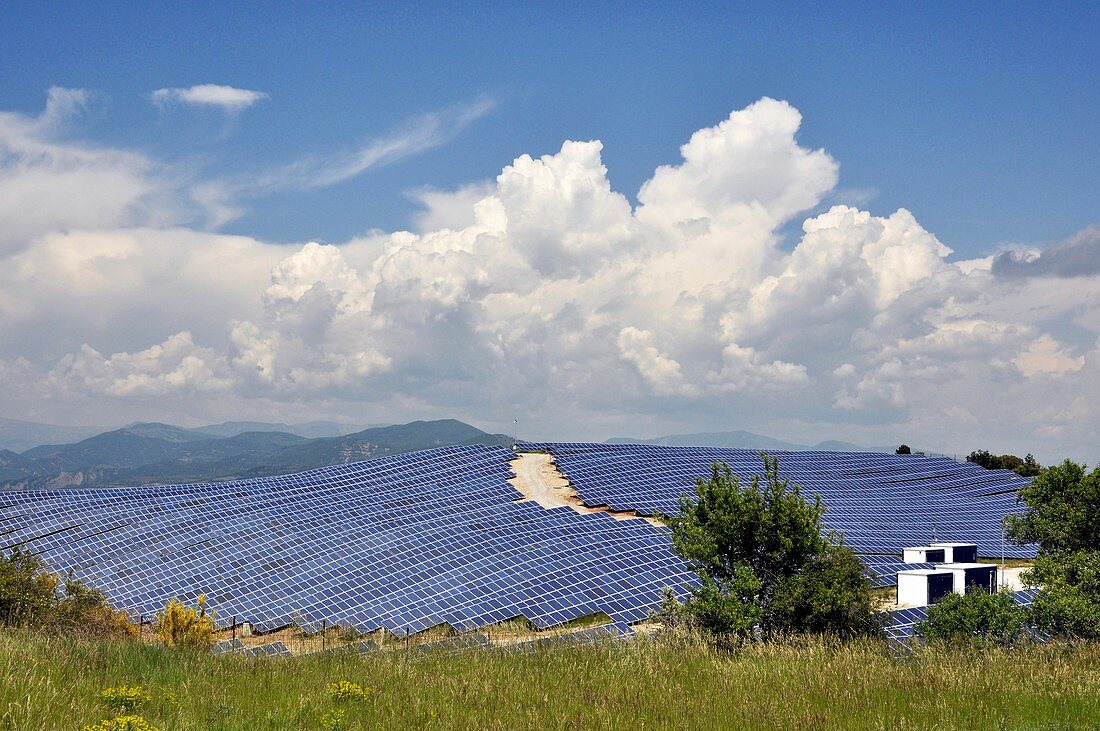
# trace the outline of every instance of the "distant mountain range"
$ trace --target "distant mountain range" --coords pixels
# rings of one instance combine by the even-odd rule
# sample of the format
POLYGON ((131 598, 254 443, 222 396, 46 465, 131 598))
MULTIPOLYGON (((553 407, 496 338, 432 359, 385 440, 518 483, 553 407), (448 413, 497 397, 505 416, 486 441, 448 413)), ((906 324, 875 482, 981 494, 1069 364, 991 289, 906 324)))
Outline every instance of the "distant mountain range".
POLYGON ((105 427, 83 426, 62 426, 24 421, 15 419, 0 418, 0 449, 21 452, 34 447, 46 444, 68 444, 90 437, 105 431, 105 427))
MULTIPOLYGON (((0 450, 8 450, 20 453, 38 446, 71 444, 110 431, 110 427, 96 426, 60 426, 13 419, 0 418, 0 450)), ((219 424, 197 427, 184 430, 215 437, 231 437, 248 432, 280 432, 310 438, 342 436, 385 424, 373 424, 369 425, 319 421, 295 424, 242 421, 233 421, 219 424)), ((130 427, 141 426, 133 423, 130 427)))
MULTIPOLYGON (((263 429, 239 431, 253 426, 266 427, 272 425, 233 423, 191 430, 158 423, 142 423, 99 434, 72 444, 38 446, 20 453, 0 449, 0 489, 153 484, 223 480, 284 474, 327 465, 359 461, 397 453, 453 444, 511 444, 510 436, 489 434, 457 420, 441 420, 367 429, 350 434, 309 438, 286 432, 263 429)), ((323 433, 328 423, 317 423, 310 427, 323 433)))
MULTIPOLYGON (((510 436, 490 434, 457 420, 420 421, 403 425, 360 428, 353 425, 322 421, 291 425, 262 422, 232 422, 188 429, 159 423, 139 423, 97 434, 93 427, 62 427, 0 419, 0 436, 7 436, 6 444, 23 443, 50 435, 61 436, 64 441, 20 450, 0 448, 0 489, 159 484, 223 480, 284 474, 334 464, 354 462, 398 453, 452 444, 511 444, 510 436)), ((864 451, 893 452, 894 447, 866 447, 839 441, 827 441, 812 445, 801 445, 745 431, 669 435, 650 439, 612 438, 607 443, 625 443, 779 450, 864 451)))
POLYGON ((672 435, 647 439, 638 439, 626 437, 616 437, 606 440, 611 444, 647 444, 667 446, 696 446, 785 451, 811 450, 816 451, 852 451, 893 453, 897 447, 866 447, 846 442, 834 440, 823 441, 813 445, 806 445, 789 442, 742 430, 736 431, 672 435))

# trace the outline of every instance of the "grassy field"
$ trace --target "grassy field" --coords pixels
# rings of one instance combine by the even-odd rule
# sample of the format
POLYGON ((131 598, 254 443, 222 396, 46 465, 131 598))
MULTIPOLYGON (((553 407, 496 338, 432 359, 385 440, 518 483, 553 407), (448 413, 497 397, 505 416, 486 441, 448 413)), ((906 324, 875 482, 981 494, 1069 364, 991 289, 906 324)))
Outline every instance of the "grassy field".
POLYGON ((795 729, 993 728, 1056 729, 1100 728, 1100 647, 1032 647, 1012 652, 922 652, 897 660, 885 646, 873 643, 837 647, 813 641, 750 649, 731 656, 696 647, 676 648, 643 643, 571 649, 526 656, 493 651, 459 655, 410 655, 398 651, 370 657, 330 655, 261 659, 178 653, 141 643, 46 639, 23 632, 0 632, 0 730, 79 729, 111 716, 98 694, 108 686, 141 684, 152 698, 137 712, 159 729, 612 729, 776 728, 795 729), (366 700, 339 703, 326 697, 326 685, 344 679, 374 690, 366 700), (332 712, 344 709, 343 722, 332 712))

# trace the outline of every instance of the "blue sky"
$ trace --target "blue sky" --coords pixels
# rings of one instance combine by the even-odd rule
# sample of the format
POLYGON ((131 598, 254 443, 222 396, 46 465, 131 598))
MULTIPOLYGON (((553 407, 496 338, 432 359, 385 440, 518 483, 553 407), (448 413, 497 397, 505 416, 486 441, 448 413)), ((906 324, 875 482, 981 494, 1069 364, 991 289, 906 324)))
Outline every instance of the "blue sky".
POLYGON ((1100 436, 1100 117, 1100 13, 1094 4, 659 4, 435 5, 11 4, 0 11, 0 416, 66 424, 119 424, 145 419, 192 425, 228 420, 390 422, 451 416, 505 432, 518 417, 529 438, 594 439, 745 428, 794 441, 905 442, 948 454, 980 449, 1095 459, 1100 436))
POLYGON ((407 228, 416 205, 404 193, 425 186, 449 188, 494 175, 518 153, 553 153, 564 139, 600 139, 614 189, 632 197, 657 164, 675 163, 686 135, 765 95, 787 100, 803 113, 802 145, 825 148, 842 164, 838 198, 851 198, 878 212, 904 206, 963 256, 987 253, 1007 242, 1043 243, 1059 240, 1089 223, 1100 205, 1095 173, 1100 166, 1099 12, 1089 3, 979 5, 847 3, 822 7, 776 3, 766 8, 727 3, 647 4, 574 3, 546 7, 430 5, 418 6, 304 5, 278 12, 263 4, 171 4, 135 9, 131 3, 90 3, 64 9, 45 3, 8 3, 0 13, 0 96, 7 110, 37 113, 50 86, 85 88, 103 97, 90 113, 86 133, 102 142, 143 150, 214 174, 247 175, 306 156, 335 154, 400 128, 419 115, 486 97, 495 108, 444 145, 324 189, 267 195, 250 202, 247 214, 222 229, 278 241, 341 241, 371 228, 407 228), (263 91, 271 96, 228 125, 215 110, 160 111, 147 101, 152 89, 189 86, 200 81, 263 91))

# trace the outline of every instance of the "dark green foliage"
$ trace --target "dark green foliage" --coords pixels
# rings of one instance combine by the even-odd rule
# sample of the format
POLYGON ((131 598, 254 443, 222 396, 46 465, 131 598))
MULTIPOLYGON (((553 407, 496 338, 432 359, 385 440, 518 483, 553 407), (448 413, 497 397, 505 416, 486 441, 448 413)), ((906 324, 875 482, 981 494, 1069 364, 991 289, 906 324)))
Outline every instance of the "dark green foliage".
POLYGON ((16 547, 9 552, 0 552, 0 626, 28 627, 59 634, 108 635, 133 635, 133 627, 125 617, 108 606, 103 594, 70 577, 62 578, 48 571, 40 558, 16 547))
POLYGON ((1009 516, 1006 520, 1007 535, 1018 544, 1039 543, 1042 554, 1083 551, 1100 551, 1100 467, 1086 473, 1086 466, 1067 460, 1061 464, 1050 467, 1019 492, 1019 500, 1026 505, 1023 516, 1009 516))
POLYGON ((877 630, 876 615, 864 567, 856 555, 844 546, 828 545, 822 553, 809 561, 804 568, 789 579, 776 596, 774 615, 778 624, 792 631, 822 634, 831 633, 850 635, 870 633, 877 630))
POLYGON ((1008 454, 994 455, 986 450, 976 450, 967 456, 967 461, 978 465, 990 470, 999 469, 1011 470, 1022 476, 1037 476, 1042 470, 1041 466, 1033 455, 1029 453, 1023 460, 1017 456, 1008 454))
POLYGON ((1038 629, 1048 633, 1075 639, 1100 639, 1100 551, 1077 551, 1065 553, 1043 555, 1038 558, 1034 569, 1024 575, 1028 582, 1042 585, 1043 591, 1039 593, 1032 607, 1033 620, 1038 629))
POLYGON ((901 455, 908 455, 912 454, 911 448, 905 444, 901 444, 897 449, 894 454, 901 455))
POLYGON ((981 647, 993 645, 1002 646, 1012 645, 1024 636, 1028 618, 1028 611, 1014 600, 1009 593, 990 593, 974 590, 962 595, 951 593, 939 603, 928 608, 928 620, 917 624, 916 632, 930 642, 947 642, 959 644, 969 644, 981 647))
POLYGON ((1026 582, 1044 588, 1033 605, 1034 620, 1038 628, 1046 632, 1073 638, 1100 639, 1100 467, 1087 472, 1086 466, 1067 460, 1046 470, 1020 491, 1019 498, 1025 505, 1023 514, 1006 518, 1007 535, 1017 543, 1039 543, 1039 554, 1034 568, 1023 576, 1026 582))
POLYGON ((57 600, 58 578, 44 570, 41 560, 36 556, 17 547, 6 553, 0 553, 0 625, 23 626, 34 626, 42 623, 49 614, 57 600))
POLYGON ((697 481, 693 495, 681 498, 679 516, 665 518, 671 527, 674 545, 703 581, 686 605, 701 625, 725 641, 756 636, 770 637, 796 631, 850 635, 869 631, 873 627, 869 582, 855 556, 832 536, 823 536, 822 519, 825 509, 819 499, 805 500, 799 487, 779 478, 778 460, 764 456, 764 479, 755 476, 745 487, 726 465, 713 465, 711 479, 697 481))

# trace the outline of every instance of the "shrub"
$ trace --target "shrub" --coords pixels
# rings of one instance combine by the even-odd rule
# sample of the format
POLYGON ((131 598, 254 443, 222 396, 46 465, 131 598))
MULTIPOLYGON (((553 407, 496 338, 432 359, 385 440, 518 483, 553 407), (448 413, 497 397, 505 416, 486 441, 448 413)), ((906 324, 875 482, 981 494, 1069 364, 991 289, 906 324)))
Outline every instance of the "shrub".
POLYGON ((100 697, 112 712, 125 714, 137 709, 141 705, 150 701, 151 697, 142 686, 118 686, 106 688, 100 692, 100 697))
POLYGON ((342 680, 338 682, 328 685, 326 689, 326 693, 331 700, 335 702, 344 702, 364 700, 374 693, 373 689, 368 687, 364 689, 361 685, 346 680, 342 680))
POLYGON ((206 606, 206 596, 200 595, 197 600, 195 608, 188 608, 176 599, 171 600, 163 613, 158 614, 155 626, 156 635, 167 647, 183 649, 208 649, 213 645, 215 628, 213 612, 208 613, 206 606))
POLYGON ((103 720, 96 724, 83 727, 83 731, 161 731, 140 716, 134 715, 118 716, 112 719, 103 720))
POLYGON ((1028 611, 1014 600, 1010 594, 1004 593, 989 594, 983 591, 971 591, 964 595, 952 593, 939 603, 929 607, 927 620, 917 624, 916 632, 930 642, 952 642, 978 646, 1006 646, 1016 643, 1024 634, 1028 619, 1028 611))
POLYGON ((875 633, 880 629, 863 564, 853 552, 841 546, 827 545, 821 553, 806 563, 802 570, 793 575, 776 595, 773 612, 776 623, 790 631, 820 634, 836 634, 843 637, 875 633))
POLYGON ((62 578, 48 570, 40 558, 16 547, 8 553, 0 553, 0 623, 37 629, 57 634, 76 634, 96 636, 136 636, 137 630, 127 617, 109 606, 103 593, 87 586, 70 576, 62 578))
POLYGON ((1030 584, 1041 583, 1044 590, 1038 594, 1032 605, 1033 620, 1037 628, 1044 632, 1072 639, 1100 640, 1100 551, 1076 551, 1039 557, 1033 570, 1026 573, 1024 577, 1030 584))
POLYGON ((58 599, 57 592, 60 581, 56 575, 47 571, 41 559, 17 546, 6 554, 0 554, 0 622, 15 626, 38 627, 45 624, 58 599))
POLYGON ((687 610, 670 587, 663 587, 662 592, 662 600, 658 608, 650 612, 649 621, 658 625, 652 638, 665 645, 680 645, 691 646, 699 644, 704 639, 701 635, 701 627, 693 614, 687 610))
POLYGON ((89 587, 69 577, 63 581, 64 593, 56 603, 52 619, 53 626, 60 631, 71 634, 91 636, 136 637, 139 629, 125 614, 110 607, 101 591, 89 587))
POLYGON ((333 709, 323 714, 320 719, 320 725, 323 731, 343 731, 347 726, 347 715, 345 710, 341 709, 333 709))

